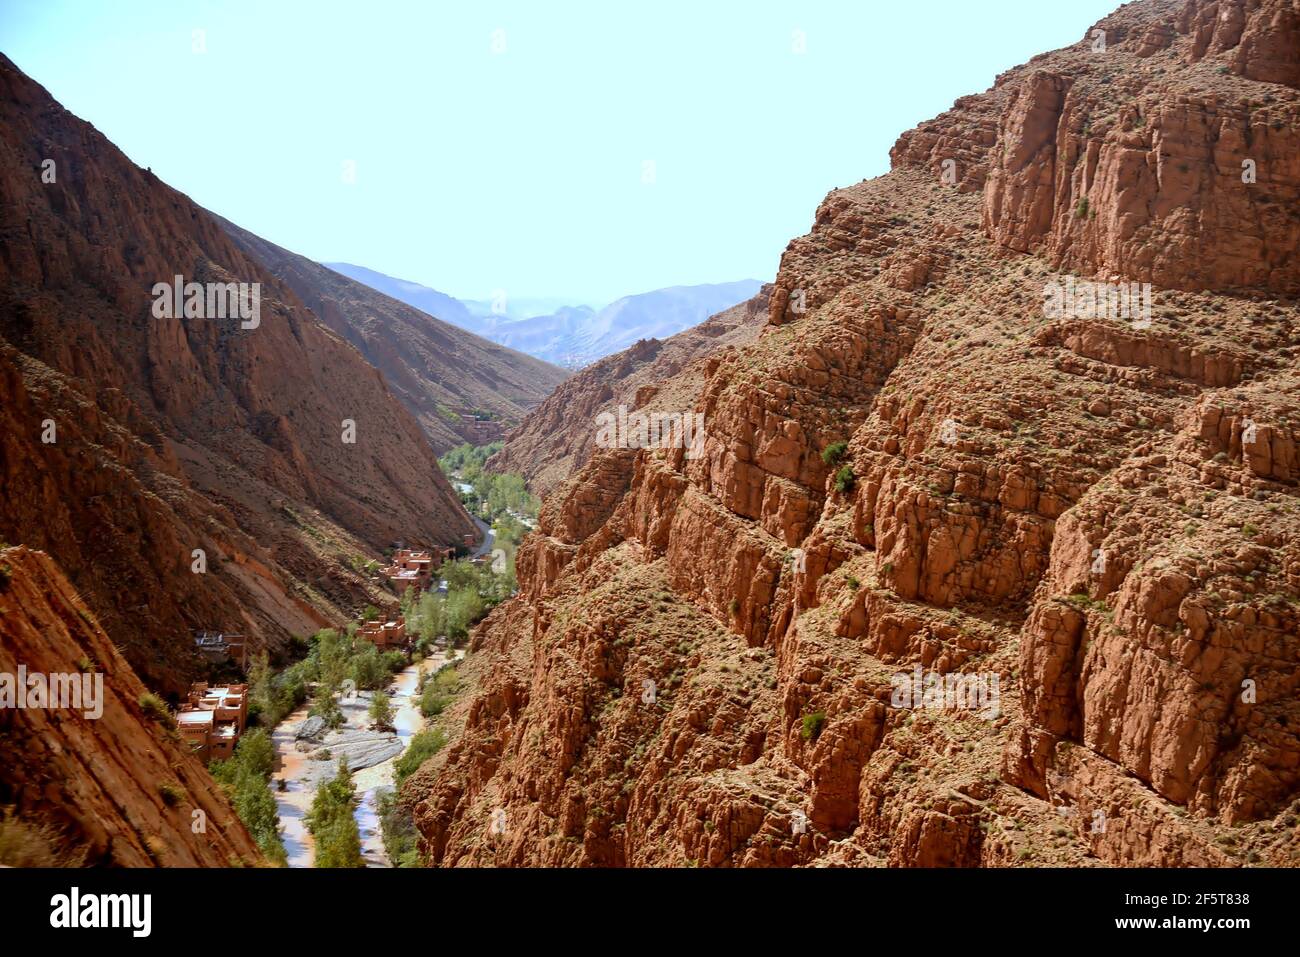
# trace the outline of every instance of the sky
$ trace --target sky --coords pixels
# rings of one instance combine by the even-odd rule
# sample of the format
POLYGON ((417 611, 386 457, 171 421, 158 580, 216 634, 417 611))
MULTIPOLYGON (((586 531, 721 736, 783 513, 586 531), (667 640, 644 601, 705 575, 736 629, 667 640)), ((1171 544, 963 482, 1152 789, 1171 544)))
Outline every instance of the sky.
POLYGON ((885 173, 897 134, 948 109, 957 97, 986 90, 998 74, 1042 52, 1079 41, 1119 0, 930 0, 923 2, 776 0, 661 2, 394 2, 135 0, 4 0, 0 5, 0 49, 72 112, 92 123, 131 158, 197 202, 279 245, 316 260, 352 262, 463 298, 546 297, 598 306, 624 295, 674 285, 774 278, 785 244, 810 229, 816 208, 828 191, 885 173))

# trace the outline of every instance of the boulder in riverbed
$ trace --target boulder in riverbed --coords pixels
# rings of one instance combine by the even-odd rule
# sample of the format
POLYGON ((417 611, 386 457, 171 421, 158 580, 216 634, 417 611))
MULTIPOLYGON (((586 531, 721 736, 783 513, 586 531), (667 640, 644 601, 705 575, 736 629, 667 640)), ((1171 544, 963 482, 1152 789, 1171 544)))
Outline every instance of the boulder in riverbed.
POLYGON ((305 740, 320 741, 328 730, 325 720, 318 716, 312 716, 305 719, 300 726, 294 736, 299 740, 305 740))

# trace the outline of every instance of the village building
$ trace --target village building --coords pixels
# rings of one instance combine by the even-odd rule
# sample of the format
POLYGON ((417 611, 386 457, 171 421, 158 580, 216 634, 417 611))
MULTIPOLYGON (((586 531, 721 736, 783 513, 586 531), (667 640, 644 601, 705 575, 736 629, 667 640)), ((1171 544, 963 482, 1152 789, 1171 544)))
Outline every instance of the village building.
POLYGON ((402 595, 409 587, 415 587, 418 592, 429 587, 434 570, 452 557, 454 550, 449 548, 435 548, 431 550, 414 550, 399 546, 393 553, 392 563, 382 570, 397 594, 402 595))
POLYGON ((373 643, 381 652, 391 650, 402 650, 406 644, 406 634, 404 617, 399 616, 394 620, 386 622, 372 621, 363 623, 358 631, 357 636, 373 643))
POLYGON ((202 630, 194 633, 194 643, 199 652, 210 663, 217 664, 227 661, 234 661, 242 668, 246 668, 246 651, 245 636, 202 630))
POLYGON ((182 705, 177 715, 177 722, 180 733, 193 752, 205 762, 230 759, 247 723, 247 685, 239 684, 216 687, 201 682, 192 684, 186 704, 182 705))

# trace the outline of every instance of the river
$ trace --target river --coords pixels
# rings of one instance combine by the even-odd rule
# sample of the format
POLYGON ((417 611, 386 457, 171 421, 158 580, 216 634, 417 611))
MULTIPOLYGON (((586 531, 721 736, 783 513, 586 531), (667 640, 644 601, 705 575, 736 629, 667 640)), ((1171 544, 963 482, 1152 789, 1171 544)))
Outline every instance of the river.
POLYGON ((347 754, 359 800, 355 813, 361 837, 363 857, 367 867, 392 867, 385 850, 376 809, 378 789, 392 786, 394 763, 425 723, 415 694, 421 672, 434 672, 447 661, 442 651, 396 674, 389 690, 393 709, 395 734, 370 731, 367 712, 373 693, 360 692, 339 702, 346 721, 342 727, 328 733, 320 743, 309 744, 298 741, 295 736, 309 715, 310 705, 304 705, 281 722, 271 734, 278 762, 270 783, 281 822, 281 833, 290 867, 311 867, 314 859, 314 841, 304 822, 320 782, 334 775, 339 756, 347 754), (322 761, 311 756, 322 748, 328 748, 332 758, 322 761))

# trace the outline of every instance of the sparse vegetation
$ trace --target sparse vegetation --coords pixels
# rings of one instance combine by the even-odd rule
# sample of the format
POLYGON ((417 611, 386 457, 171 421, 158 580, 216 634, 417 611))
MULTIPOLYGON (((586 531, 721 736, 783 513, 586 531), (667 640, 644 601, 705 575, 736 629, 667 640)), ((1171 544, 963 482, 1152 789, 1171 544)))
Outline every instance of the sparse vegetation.
POLYGON ((847 441, 837 441, 826 446, 821 453, 821 457, 824 464, 832 467, 839 462, 847 450, 848 445, 847 441))
POLYGON ((171 728, 175 726, 175 721, 165 701, 155 693, 147 691, 140 695, 138 703, 146 718, 166 727, 171 728))
POLYGON ((852 491, 856 483, 856 476, 851 466, 845 465, 836 473, 834 486, 837 492, 844 493, 852 491))
POLYGON ((11 805, 0 810, 0 866, 17 868, 34 867, 82 867, 85 862, 85 851, 76 849, 53 828, 42 824, 18 819, 11 805))
POLYGON ((158 791, 164 803, 169 807, 175 807, 185 798, 185 792, 177 783, 170 781, 163 781, 158 784, 158 791))
POLYGON ((822 710, 803 716, 802 721, 801 735, 804 741, 816 742, 826 721, 826 715, 822 710))

